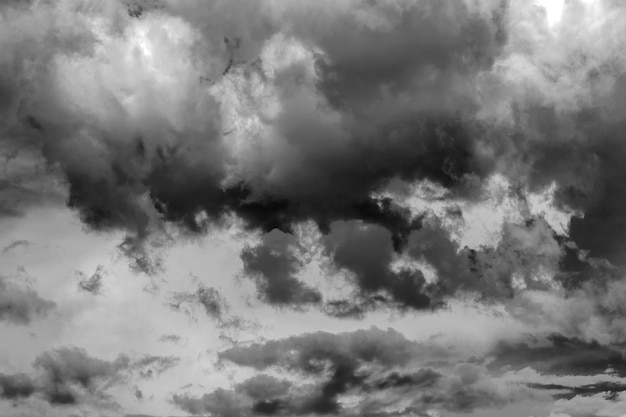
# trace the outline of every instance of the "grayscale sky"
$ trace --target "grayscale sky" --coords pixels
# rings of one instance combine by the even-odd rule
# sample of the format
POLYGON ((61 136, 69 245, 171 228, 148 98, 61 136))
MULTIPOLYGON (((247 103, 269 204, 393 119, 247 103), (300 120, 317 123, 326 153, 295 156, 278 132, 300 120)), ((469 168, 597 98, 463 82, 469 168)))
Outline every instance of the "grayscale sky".
POLYGON ((626 181, 626 4, 613 0, 5 0, 0 3, 0 417, 301 417, 626 417, 626 181))

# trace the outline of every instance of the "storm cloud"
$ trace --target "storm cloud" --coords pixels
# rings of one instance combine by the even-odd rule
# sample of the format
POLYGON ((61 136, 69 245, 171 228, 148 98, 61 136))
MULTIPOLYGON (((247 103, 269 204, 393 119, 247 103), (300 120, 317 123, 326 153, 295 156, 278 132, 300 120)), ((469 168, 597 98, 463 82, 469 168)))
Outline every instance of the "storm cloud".
MULTIPOLYGON (((311 220, 325 236, 328 254, 337 267, 352 272, 360 301, 347 305, 341 300, 330 300, 324 310, 336 315, 348 315, 391 303, 401 308, 432 309, 460 290, 499 296, 512 291, 507 282, 530 263, 541 262, 529 246, 511 249, 524 261, 509 260, 500 250, 481 262, 484 269, 498 270, 472 275, 466 258, 446 231, 423 231, 423 216, 377 195, 391 183, 432 182, 445 190, 445 198, 479 199, 489 176, 503 175, 529 193, 555 183, 556 204, 588 214, 572 221, 571 238, 579 249, 618 265, 619 215, 619 157, 623 150, 617 137, 621 120, 618 114, 621 68, 614 58, 618 44, 595 48, 600 29, 587 29, 584 43, 567 42, 567 30, 552 33, 536 5, 501 1, 440 3, 436 1, 366 2, 359 1, 284 3, 216 2, 83 2, 8 4, 1 8, 4 22, 2 76, 3 148, 8 162, 20 155, 40 155, 51 175, 60 175, 67 187, 67 204, 94 230, 121 230, 129 234, 120 247, 137 269, 156 274, 159 264, 156 246, 171 223, 183 233, 202 233, 234 216, 246 227, 265 233, 260 244, 242 251, 244 270, 256 280, 260 298, 274 305, 323 304, 322 296, 296 277, 300 264, 293 228, 311 220), (391 257, 405 250, 415 258, 439 249, 433 260, 440 282, 428 283, 420 270, 390 271, 391 257), (591 238, 600 217, 614 238, 591 238), (541 53, 535 49, 542 44, 560 45, 558 53, 541 53), (430 240, 438 249, 417 249, 416 240, 430 240), (532 37, 519 21, 535 25, 536 31, 532 37), (366 241, 382 249, 372 256, 366 247, 366 241), (103 22, 97 29, 88 23, 96 15, 103 22), (549 78, 549 71, 560 71, 562 78, 549 78), (571 86, 569 95, 559 86, 571 86)), ((572 25, 591 6, 575 2, 565 6, 562 21, 572 25)), ((600 6, 608 17, 599 24, 619 28, 620 7, 605 2, 600 6)), ((558 244, 545 239, 551 253, 550 268, 562 254, 558 244)), ((504 239, 520 239, 519 225, 509 225, 504 239)))
MULTIPOLYGON (((71 320, 76 311, 111 311, 115 299, 135 298, 102 267, 104 255, 91 253, 65 269, 78 250, 43 255, 57 240, 48 247, 13 233, 11 227, 28 215, 44 217, 52 207, 70 212, 90 236, 113 240, 132 271, 158 277, 167 267, 203 269, 181 256, 182 246, 232 231, 232 241, 206 251, 218 265, 191 289, 179 287, 181 279, 160 280, 170 297, 157 303, 195 317, 196 309, 218 329, 242 327, 246 320, 235 308, 258 308, 259 321, 280 313, 322 324, 325 331, 292 335, 245 345, 232 338, 232 346, 196 355, 216 355, 218 365, 249 373, 226 387, 172 393, 172 403, 187 413, 230 416, 331 414, 387 415, 471 412, 554 395, 559 404, 619 398, 624 382, 626 227, 626 118, 623 111, 626 99, 626 6, 611 0, 469 0, 257 0, 36 0, 2 2, 0 9, 0 225, 8 236, 0 255, 16 267, 28 262, 40 271, 58 258, 50 276, 91 267, 73 281, 71 295, 52 278, 36 288, 0 275, 0 323, 31 327, 58 310, 59 329, 52 325, 40 332, 74 340, 65 325, 101 328, 97 319, 71 320), (379 314, 415 318, 416 332, 425 330, 427 320, 445 320, 461 304, 511 322, 497 338, 486 325, 475 328, 483 350, 472 357, 452 357, 450 351, 388 329, 332 333, 379 314), (222 291, 222 269, 238 274, 255 292, 258 306, 222 291), (541 374, 537 381, 524 379, 526 368, 541 374), (585 381, 556 380, 576 374, 585 381), (170 252, 182 257, 167 263, 170 252)), ((192 341, 169 317, 152 340, 162 340, 159 354, 103 360, 71 347, 37 353, 32 371, 0 374, 1 398, 13 401, 32 399, 55 405, 78 404, 131 377, 151 381, 180 363, 169 349, 198 349, 205 341, 192 341)))

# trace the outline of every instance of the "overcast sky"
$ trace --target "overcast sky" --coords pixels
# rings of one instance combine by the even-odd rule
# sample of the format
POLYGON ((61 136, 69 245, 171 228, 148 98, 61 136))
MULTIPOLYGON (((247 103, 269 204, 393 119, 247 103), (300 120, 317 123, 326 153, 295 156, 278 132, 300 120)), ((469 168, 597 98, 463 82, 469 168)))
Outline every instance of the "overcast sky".
POLYGON ((618 417, 626 414, 626 212, 626 5, 614 0, 5 0, 0 3, 0 417, 326 416, 355 417, 618 417))

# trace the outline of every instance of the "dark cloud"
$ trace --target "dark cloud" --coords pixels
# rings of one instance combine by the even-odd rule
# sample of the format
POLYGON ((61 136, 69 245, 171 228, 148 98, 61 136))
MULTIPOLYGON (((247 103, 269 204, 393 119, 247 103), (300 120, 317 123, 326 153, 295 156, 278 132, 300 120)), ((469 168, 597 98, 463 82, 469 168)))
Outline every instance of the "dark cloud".
POLYGON ((173 357, 147 356, 137 359, 132 359, 123 355, 112 361, 108 361, 90 356, 85 350, 74 347, 64 347, 44 353, 37 357, 33 363, 33 372, 29 374, 0 374, 0 385, 1 393, 0 398, 8 400, 17 400, 37 396, 55 406, 69 406, 78 404, 89 398, 103 398, 106 394, 106 390, 112 386, 124 383, 135 374, 140 378, 144 379, 161 374, 176 365, 179 360, 173 357))
MULTIPOLYGON (((45 2, 26 8, 4 5, 1 10, 8 23, 3 50, 13 51, 0 62, 3 130, 12 133, 0 142, 0 151, 14 171, 6 180, 6 190, 22 190, 28 183, 27 168, 38 158, 49 169, 43 178, 63 178, 68 203, 88 226, 98 231, 123 230, 127 235, 119 247, 137 270, 155 274, 160 269, 159 251, 168 246, 164 221, 179 225, 177 233, 203 233, 234 215, 246 228, 265 233, 260 244, 243 250, 244 270, 255 279, 261 298, 270 304, 288 306, 318 305, 334 316, 360 315, 375 308, 430 309, 442 306, 446 298, 470 291, 486 298, 511 296, 521 280, 526 288, 551 288, 536 279, 539 270, 568 269, 557 281, 569 287, 575 272, 577 255, 588 249, 591 257, 619 264, 621 219, 620 158, 625 151, 619 139, 622 68, 608 55, 593 52, 594 31, 585 47, 557 46, 565 34, 551 34, 535 7, 496 0, 443 5, 433 0, 397 4, 341 1, 332 5, 315 2, 264 7, 264 2, 199 3, 147 2, 134 0, 69 10, 45 2), (443 199, 474 202, 481 198, 488 177, 499 173, 519 185, 522 194, 555 184, 558 205, 588 213, 572 221, 571 243, 578 248, 574 255, 561 247, 545 221, 505 226, 502 242, 496 249, 460 248, 445 228, 424 224, 424 216, 401 207, 394 198, 378 196, 393 181, 409 184, 427 180, 443 188, 443 199), (325 236, 326 252, 338 268, 354 274, 354 300, 323 300, 320 293, 299 279, 301 242, 292 233, 303 222, 313 222, 325 236), (394 256, 406 250, 409 257, 426 259, 437 271, 437 281, 428 283, 421 271, 390 268, 394 256), (571 100, 546 72, 563 73, 579 100, 571 100), (127 63, 117 59, 133 47, 146 61, 127 63), (539 43, 564 52, 551 60, 539 52, 539 43), (95 15, 102 17, 103 31, 97 32, 89 23, 95 15), (536 37, 529 37, 520 21, 537 28, 536 37), (175 88, 163 81, 174 74, 181 80, 175 88), (295 51, 280 58, 277 50, 295 51), (137 98, 131 105, 124 94, 137 98), (56 64, 54 73, 43 69, 56 64), (109 74, 134 74, 125 78, 109 74)), ((576 27, 578 6, 567 5, 563 20, 576 27)))
MULTIPOLYGON (((391 301, 402 307, 417 309, 429 309, 435 307, 440 302, 437 286, 428 284, 420 271, 402 270, 396 272, 391 269, 394 253, 390 234, 384 227, 365 225, 359 222, 342 222, 333 224, 331 231, 324 240, 326 253, 336 266, 354 274, 356 287, 360 291, 358 295, 366 299, 381 293, 390 297, 391 301)), ((340 316, 350 314, 341 304, 334 304, 340 316)))
POLYGON ((599 394, 604 394, 606 399, 611 400, 616 400, 620 392, 626 391, 626 384, 615 382, 602 382, 597 383, 578 386, 570 386, 555 384, 529 384, 530 388, 537 389, 555 391, 560 391, 552 396, 556 399, 565 399, 570 400, 575 397, 580 396, 591 396, 599 394))
POLYGON ((0 373, 0 386, 2 394, 1 397, 8 400, 28 397, 33 394, 36 390, 35 384, 28 375, 23 374, 5 375, 0 373))
POLYGON ((174 395, 172 402, 183 410, 194 415, 209 413, 213 415, 217 415, 227 417, 239 417, 246 414, 247 409, 251 408, 251 404, 247 398, 232 391, 219 389, 209 394, 206 394, 199 398, 195 398, 187 396, 174 395))
MULTIPOLYGON (((120 111, 103 122, 96 108, 86 108, 79 114, 70 106, 56 105, 73 92, 62 89, 52 92, 46 88, 62 81, 40 71, 29 75, 18 70, 31 58, 44 65, 58 54, 76 54, 82 65, 96 69, 89 57, 99 40, 85 23, 73 31, 53 23, 41 29, 41 38, 7 37, 7 47, 24 52, 8 58, 3 85, 7 96, 3 110, 8 116, 7 128, 29 139, 30 147, 40 148, 48 164, 59 168, 68 186, 68 205, 79 212, 81 220, 96 230, 122 229, 141 241, 155 229, 154 218, 162 217, 195 232, 203 230, 202 217, 215 221, 233 212, 251 228, 289 232, 298 221, 313 220, 325 231, 334 220, 360 220, 387 228, 398 249, 411 229, 417 228, 403 211, 370 195, 387 181, 398 176, 411 179, 428 178, 452 188, 469 176, 484 177, 490 168, 476 153, 472 137, 473 123, 457 114, 473 100, 465 96, 457 106, 439 105, 435 113, 402 103, 401 91, 438 89, 456 77, 473 77, 477 71, 489 68, 500 49, 493 18, 496 9, 485 14, 462 3, 449 9, 432 2, 398 8, 387 5, 359 4, 360 12, 386 20, 395 27, 394 31, 357 20, 353 10, 342 3, 325 24, 336 33, 333 41, 309 21, 310 12, 321 17, 323 8, 311 4, 277 9, 275 16, 247 4, 177 6, 165 1, 156 8, 195 25, 197 16, 206 16, 221 33, 222 44, 203 38, 181 44, 176 53, 194 57, 191 66, 183 67, 188 96, 172 105, 192 105, 187 126, 179 131, 165 113, 146 102, 145 118, 131 119, 123 104, 111 94, 120 111), (248 156, 233 154, 223 139, 218 100, 198 89, 201 76, 216 81, 232 75, 235 62, 259 61, 263 43, 268 42, 290 21, 293 25, 290 35, 307 48, 316 48, 320 53, 312 63, 317 79, 305 79, 302 93, 328 101, 327 109, 311 113, 294 102, 289 92, 302 69, 297 63, 280 70, 273 80, 255 66, 246 66, 251 76, 254 71, 277 89, 283 110, 272 123, 276 156, 267 161, 251 161, 250 170, 241 165, 248 156), (434 22, 458 25, 458 32, 445 31, 425 42, 421 35, 442 26, 434 22), (231 7, 239 12, 229 27, 221 16, 231 7), (203 49, 223 63, 213 67, 209 59, 198 52, 203 49), (33 96, 23 97, 18 85, 31 85, 33 96), (390 106, 375 103, 387 88, 390 106), (277 173, 272 179, 257 171, 257 166, 277 173), (338 125, 327 118, 333 112, 343 120, 338 125), (433 82, 428 74, 431 67, 438 72, 433 82), (58 34, 46 42, 45 32, 58 34), (356 39, 369 39, 365 48, 356 39), (234 178, 232 168, 242 172, 234 178), (364 170, 361 161, 368 161, 364 170)), ((114 7, 75 10, 68 20, 80 22, 93 13, 102 13, 111 24, 109 36, 115 37, 139 24, 152 25, 161 17, 140 1, 114 7)), ((33 17, 56 16, 67 12, 46 4, 27 12, 5 6, 16 25, 28 25, 33 17)), ((456 82, 441 95, 466 96, 456 82)), ((129 245, 129 254, 141 252, 143 245, 129 245)), ((94 105, 103 98, 93 89, 94 105)), ((71 64, 62 70, 73 71, 71 64)), ((137 84, 130 89, 144 89, 137 84)))
POLYGON ((44 317, 57 305, 53 302, 42 298, 33 290, 27 287, 24 287, 12 282, 4 277, 0 276, 0 319, 11 323, 23 325, 28 324, 36 319, 44 317))
POLYGON ((264 235, 261 243, 253 247, 246 247, 241 254, 245 273, 251 275, 255 280, 260 298, 268 303, 276 305, 303 305, 320 303, 322 299, 319 292, 300 281, 296 276, 302 267, 301 254, 294 236, 275 230, 264 235))
POLYGON ((374 387, 377 389, 385 389, 405 386, 420 387, 427 387, 432 386, 440 379, 442 375, 432 369, 426 368, 413 373, 403 373, 393 372, 387 375, 383 378, 375 382, 374 387))
POLYGON ((418 346, 392 330, 385 331, 374 328, 373 329, 335 335, 319 332, 244 347, 234 347, 220 353, 219 357, 221 361, 227 360, 236 364, 261 370, 274 366, 278 366, 306 374, 320 376, 329 374, 326 380, 307 392, 296 394, 294 398, 282 399, 278 396, 261 399, 253 397, 256 401, 252 407, 270 415, 283 410, 298 414, 316 413, 320 414, 335 413, 341 410, 336 398, 351 388, 363 385, 367 374, 361 374, 360 363, 379 363, 389 366, 408 364, 418 353, 418 346))
POLYGON ((82 388, 89 393, 94 394, 97 389, 120 378, 119 372, 122 364, 110 362, 89 356, 85 351, 77 348, 65 348, 42 354, 35 361, 33 365, 36 371, 41 373, 43 385, 40 389, 50 404, 66 405, 77 403, 80 395, 78 389, 82 388))
MULTIPOLYGON (((487 368, 495 372, 526 367, 553 374, 624 373, 621 342, 625 341, 623 268, 626 231, 624 107, 626 87, 623 44, 625 7, 615 2, 565 1, 561 23, 552 28, 535 1, 377 1, 355 0, 282 2, 237 0, 217 1, 126 0, 102 2, 3 1, 0 9, 0 157, 4 162, 0 187, 0 217, 17 216, 29 208, 61 199, 93 230, 126 234, 119 246, 135 270, 155 274, 161 266, 159 255, 173 239, 204 233, 233 221, 262 240, 241 252, 244 271, 256 282, 260 299, 275 306, 314 306, 335 317, 359 317, 372 310, 429 311, 446 305, 448 299, 469 294, 479 303, 501 302, 517 319, 541 323, 564 334, 532 343, 498 345, 487 368), (463 209, 485 199, 486 184, 498 175, 513 184, 519 218, 506 220, 494 246, 461 247, 448 221, 469 222, 463 209), (317 226, 325 259, 352 284, 353 293, 347 298, 328 297, 301 278, 308 244, 294 232, 303 223, 317 226), (440 202, 454 202, 458 207, 436 215, 430 207, 408 208, 387 192, 392 184, 440 187, 440 202), (556 233, 546 219, 532 214, 526 196, 553 187, 557 208, 576 213, 567 230, 556 233)), ((429 405, 456 412, 507 403, 517 391, 502 393, 479 365, 464 365, 452 370, 395 369, 413 364, 421 347, 392 332, 372 331, 347 335, 313 334, 223 351, 220 359, 257 370, 278 367, 316 379, 310 386, 298 389, 267 378, 197 397, 178 395, 174 401, 188 411, 223 415, 341 413, 340 397, 362 391, 393 392, 419 387, 419 396, 406 410, 422 415, 429 405)), ((68 404, 119 374, 115 363, 83 359, 70 351, 41 357, 36 367, 45 383, 29 376, 2 376, 3 396, 18 398, 41 393, 51 402, 68 404)), ((32 291, 0 278, 0 320, 26 325, 55 306, 32 291)), ((179 310, 199 308, 223 326, 238 322, 216 289, 203 286, 192 292, 173 294, 170 304, 179 310)), ((170 359, 139 359, 147 376, 171 365, 170 359)), ((78 283, 81 289, 97 293, 103 279, 99 271, 78 283)), ((385 401, 372 399, 371 414, 385 401)), ((582 395, 597 388, 569 389, 582 395)))
POLYGON ((404 412, 421 415, 434 410, 446 410, 456 412, 468 412, 485 407, 498 407, 532 396, 531 389, 524 384, 494 379, 484 367, 466 362, 453 365, 445 363, 438 369, 421 365, 447 357, 444 349, 408 340, 391 330, 384 331, 373 328, 350 333, 332 334, 318 332, 242 347, 234 347, 220 353, 219 359, 258 370, 270 369, 290 372, 290 380, 281 380, 261 373, 237 385, 231 390, 220 389, 198 397, 183 394, 175 395, 172 401, 183 410, 192 414, 215 413, 222 415, 251 416, 255 414, 266 415, 394 415, 389 409, 404 404, 404 412), (351 406, 342 405, 343 396, 350 396, 351 406))
POLYGON ((258 374, 235 386, 235 391, 240 392, 257 401, 279 397, 286 393, 291 385, 288 381, 283 380, 264 374, 258 374))
POLYGON ((383 330, 376 328, 348 333, 333 334, 324 332, 310 333, 279 340, 274 340, 261 344, 255 344, 243 347, 236 346, 220 353, 218 358, 222 361, 229 361, 239 365, 262 370, 272 366, 279 365, 289 368, 304 369, 310 372, 320 372, 323 368, 323 363, 317 363, 318 360, 342 361, 342 359, 371 361, 375 360, 388 365, 400 365, 409 363, 419 352, 419 345, 406 339, 403 335, 391 329, 383 330), (297 351, 298 355, 288 354, 293 351, 297 351))
POLYGON ((609 371, 622 376, 626 374, 626 357, 621 347, 603 345, 595 341, 590 342, 574 338, 570 338, 559 335, 553 335, 545 339, 519 343, 503 342, 491 353, 491 360, 488 366, 493 369, 508 370, 517 370, 530 367, 540 372, 556 375, 598 375, 609 371))
POLYGON ((482 301, 503 300, 513 297, 517 290, 534 289, 548 290, 551 284, 542 277, 542 271, 558 271, 564 247, 544 218, 530 218, 524 224, 504 223, 502 231, 502 236, 496 247, 462 248, 451 237, 450 231, 443 227, 437 219, 428 218, 420 229, 410 233, 407 238, 405 250, 399 253, 393 250, 388 230, 380 226, 369 225, 358 222, 335 222, 330 233, 323 238, 325 253, 333 266, 348 273, 352 277, 357 293, 351 300, 331 300, 325 304, 324 309, 328 314, 339 317, 360 316, 367 311, 387 307, 420 310, 431 310, 445 305, 448 299, 464 293, 476 294, 482 301), (436 277, 427 281, 420 267, 394 266, 394 262, 401 258, 424 262, 435 270, 436 277))

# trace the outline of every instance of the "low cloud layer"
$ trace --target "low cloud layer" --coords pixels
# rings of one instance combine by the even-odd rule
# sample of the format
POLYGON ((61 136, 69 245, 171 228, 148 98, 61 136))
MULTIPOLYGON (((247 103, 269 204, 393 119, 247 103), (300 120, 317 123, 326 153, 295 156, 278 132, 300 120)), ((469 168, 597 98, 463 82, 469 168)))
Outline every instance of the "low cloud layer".
POLYGON ((427 416, 448 412, 462 413, 501 408, 523 401, 544 400, 549 397, 559 400, 569 400, 603 395, 607 404, 617 401, 625 385, 622 354, 612 348, 595 343, 590 344, 556 335, 550 336, 532 346, 524 342, 513 345, 498 345, 483 358, 462 358, 433 342, 420 343, 408 340, 394 331, 372 328, 351 333, 331 334, 320 332, 229 349, 220 353, 220 361, 256 370, 257 374, 227 389, 221 388, 198 397, 187 394, 175 394, 172 401, 183 410, 194 415, 212 414, 233 416, 258 415, 400 415, 410 413, 427 416), (278 372, 282 377, 271 376, 278 372))

